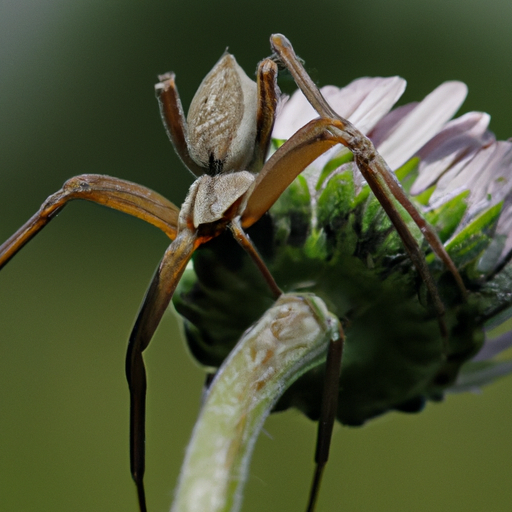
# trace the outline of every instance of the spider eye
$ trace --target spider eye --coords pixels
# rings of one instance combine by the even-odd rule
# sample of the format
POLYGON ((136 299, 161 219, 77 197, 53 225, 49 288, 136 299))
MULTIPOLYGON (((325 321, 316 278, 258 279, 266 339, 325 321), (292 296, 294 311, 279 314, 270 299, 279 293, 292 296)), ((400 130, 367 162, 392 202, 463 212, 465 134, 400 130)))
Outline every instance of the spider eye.
POLYGON ((257 92, 257 84, 247 76, 231 54, 225 53, 202 82, 191 103, 187 117, 188 131, 188 145, 190 155, 196 163, 208 169, 208 173, 229 172, 242 170, 247 167, 253 156, 256 136, 257 92), (212 168, 211 163, 215 161, 216 165, 212 168))

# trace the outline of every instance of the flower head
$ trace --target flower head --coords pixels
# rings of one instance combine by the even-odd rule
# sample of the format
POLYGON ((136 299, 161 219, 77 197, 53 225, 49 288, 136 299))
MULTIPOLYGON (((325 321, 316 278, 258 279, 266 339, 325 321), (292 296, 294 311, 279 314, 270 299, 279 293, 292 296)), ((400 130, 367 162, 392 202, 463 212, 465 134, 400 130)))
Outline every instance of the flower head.
MULTIPOLYGON (((340 384, 338 419, 343 423, 357 425, 392 408, 412 413, 421 409, 427 400, 440 400, 445 391, 469 389, 489 381, 512 369, 494 361, 496 353, 512 344, 512 335, 496 341, 485 341, 485 332, 493 319, 512 316, 512 238, 509 234, 512 217, 512 142, 497 141, 488 129, 489 115, 473 111, 451 121, 468 93, 465 84, 446 81, 421 101, 391 110, 406 86, 401 77, 358 79, 344 88, 326 87, 321 90, 332 107, 371 139, 424 217, 434 228, 462 276, 470 296, 464 302, 450 274, 434 256, 418 228, 403 214, 404 219, 423 250, 447 311, 448 341, 443 342, 427 293, 386 214, 361 177, 349 151, 341 146, 328 151, 306 169, 251 232, 277 282, 287 291, 308 291, 318 294, 344 323, 347 339, 340 384)), ((250 264, 243 259, 229 240, 221 240, 199 252, 195 260, 195 271, 183 285, 175 303, 179 312, 188 319, 186 326, 191 352, 204 364, 217 365, 247 326, 269 307, 271 300, 250 264), (228 265, 219 253, 232 254, 228 265), (242 300, 251 289, 252 303, 242 300)), ((280 400, 278 408, 296 406, 312 418, 318 417, 323 369, 317 367, 299 379, 280 400)), ((299 91, 283 102, 273 133, 276 146, 317 115, 299 91)))

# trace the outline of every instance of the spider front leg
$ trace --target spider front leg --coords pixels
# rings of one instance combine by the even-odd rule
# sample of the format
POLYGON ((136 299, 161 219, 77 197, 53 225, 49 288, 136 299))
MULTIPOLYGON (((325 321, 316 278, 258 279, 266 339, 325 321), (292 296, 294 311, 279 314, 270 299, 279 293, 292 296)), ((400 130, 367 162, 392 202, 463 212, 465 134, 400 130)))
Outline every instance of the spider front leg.
MULTIPOLYGON (((133 331, 128 350, 127 361, 127 373, 131 394, 131 435, 132 473, 137 484, 140 502, 144 503, 142 480, 144 464, 143 442, 144 436, 144 425, 143 421, 145 401, 145 373, 142 355, 157 326, 173 292, 195 247, 195 234, 184 229, 177 237, 179 209, 162 196, 143 186, 108 176, 87 174, 72 178, 65 183, 61 190, 52 195, 43 203, 38 212, 23 225, 19 230, 0 246, 0 269, 30 240, 72 200, 81 199, 97 203, 137 217, 159 228, 174 241, 166 252, 151 285, 133 331)), ((141 510, 145 510, 145 504, 141 504, 141 510)))
POLYGON ((341 370, 341 366, 345 337, 341 324, 338 319, 337 326, 337 337, 333 337, 328 346, 325 373, 324 386, 322 396, 321 411, 317 434, 317 440, 315 454, 315 471, 311 487, 307 508, 307 512, 313 512, 315 508, 320 486, 323 471, 328 460, 333 429, 336 417, 339 389, 339 382, 341 370))
POLYGON ((197 232, 186 229, 181 231, 164 254, 146 294, 129 339, 126 361, 126 375, 130 392, 130 462, 132 476, 137 488, 140 511, 146 512, 146 506, 143 479, 145 467, 145 415, 146 393, 146 372, 142 355, 152 338, 171 299, 177 285, 194 251, 200 243, 197 232))
POLYGON ((230 228, 235 239, 251 258, 259 270, 266 281, 275 299, 277 299, 282 295, 282 291, 277 284, 263 260, 247 234, 243 229, 240 222, 240 217, 237 217, 231 221, 230 228))
POLYGON ((80 199, 94 202, 139 218, 159 228, 173 240, 176 236, 179 209, 172 203, 159 194, 143 186, 116 178, 101 175, 85 174, 69 179, 60 190, 46 199, 37 213, 30 218, 22 227, 0 246, 0 269, 30 240, 60 212, 69 201, 76 199, 80 199))
POLYGON ((239 225, 237 217, 231 218, 232 214, 243 201, 246 193, 251 188, 254 178, 252 174, 241 172, 214 176, 205 175, 197 180, 192 186, 181 210, 177 236, 165 253, 144 299, 129 340, 126 364, 126 374, 130 391, 130 416, 131 470, 137 489, 140 511, 145 512, 146 508, 143 479, 145 466, 145 420, 146 374, 142 354, 150 342, 158 326, 189 260, 197 247, 224 231, 226 226, 230 226, 237 240, 249 253, 260 269, 277 297, 282 294, 252 244, 239 225), (217 204, 228 190, 230 191, 227 211, 212 217, 212 205, 217 204))
MULTIPOLYGON (((397 221, 399 216, 393 203, 393 199, 397 200, 405 209, 419 228, 432 249, 452 274, 464 299, 467 295, 466 288, 458 271, 432 227, 423 219, 400 186, 391 170, 385 161, 378 153, 370 140, 348 121, 340 116, 332 109, 310 77, 297 57, 289 40, 281 34, 273 34, 270 40, 272 48, 276 54, 277 60, 289 70, 298 86, 313 107, 321 117, 334 119, 342 123, 342 132, 340 142, 353 152, 358 168, 398 231, 402 239, 406 243, 401 231, 408 230, 406 226, 399 227, 397 221)), ((416 266, 421 265, 419 251, 412 247, 408 251, 416 266)), ((441 312, 441 303, 435 306, 441 312)), ((435 296, 431 294, 435 301, 435 296)))

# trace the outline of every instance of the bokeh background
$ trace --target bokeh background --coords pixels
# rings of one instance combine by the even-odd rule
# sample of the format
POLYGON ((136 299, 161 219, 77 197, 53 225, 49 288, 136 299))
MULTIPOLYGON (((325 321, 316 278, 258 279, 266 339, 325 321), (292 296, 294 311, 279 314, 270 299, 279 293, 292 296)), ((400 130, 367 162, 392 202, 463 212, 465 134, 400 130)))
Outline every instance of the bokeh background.
MULTIPOLYGON (((113 0, 0 0, 0 240, 9 237, 67 177, 86 172, 109 174, 150 186, 180 205, 193 178, 178 162, 161 126, 153 90, 157 74, 172 69, 177 73, 180 92, 186 107, 202 78, 228 46, 249 74, 269 52, 268 37, 273 31, 288 35, 317 83, 342 85, 359 76, 400 75, 410 82, 403 101, 419 100, 445 79, 459 79, 468 83, 470 94, 461 112, 480 109, 492 114, 492 128, 501 139, 512 135, 512 3, 508 0, 402 0, 349 2, 338 0, 295 1, 113 0)), ((0 273, 0 511, 137 511, 136 499, 128 468, 128 397, 124 374, 124 356, 127 337, 147 284, 168 242, 163 234, 140 221, 91 204, 73 203, 0 273)), ((512 378, 486 388, 481 395, 450 396, 443 404, 429 405, 421 415, 390 414, 359 429, 337 427, 318 511, 510 511, 512 506, 512 378)), ((197 413, 203 375, 186 354, 175 315, 167 314, 145 358, 149 369, 149 395, 147 487, 150 512, 168 510, 185 447, 197 413)), ((304 509, 315 442, 315 425, 293 411, 271 417, 257 445, 243 511, 304 509)))

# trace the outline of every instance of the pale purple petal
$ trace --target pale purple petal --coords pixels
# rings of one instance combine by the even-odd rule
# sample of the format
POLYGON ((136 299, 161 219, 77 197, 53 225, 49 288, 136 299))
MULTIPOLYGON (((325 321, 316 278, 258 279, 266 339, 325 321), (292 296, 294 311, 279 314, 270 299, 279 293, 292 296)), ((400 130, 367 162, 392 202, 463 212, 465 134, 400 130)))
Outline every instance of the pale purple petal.
POLYGON ((505 262, 507 258, 509 258, 512 251, 512 195, 510 195, 505 201, 502 212, 500 216, 496 230, 496 234, 504 236, 505 240, 501 255, 496 265, 500 265, 505 262))
POLYGON ((470 188, 469 183, 474 179, 473 175, 478 173, 491 157, 495 149, 495 143, 490 146, 482 148, 478 151, 469 155, 462 159, 445 172, 439 180, 429 202, 431 206, 436 206, 470 188))
POLYGON ((442 147, 445 143, 454 139, 461 135, 464 135, 472 139, 481 137, 487 130, 490 120, 489 114, 481 112, 470 112, 448 122, 440 132, 431 139, 418 151, 417 156, 423 160, 434 160, 431 154, 437 152, 440 146, 442 147))
POLYGON ((396 169, 402 165, 408 160, 435 135, 439 132, 447 121, 452 117, 462 104, 467 94, 467 86, 460 82, 453 81, 443 83, 431 93, 411 111, 401 121, 389 135, 377 148, 380 153, 387 162, 391 169, 396 169))
POLYGON ((284 101, 278 112, 272 134, 272 138, 276 139, 287 140, 298 130, 318 115, 311 106, 301 91, 298 90, 293 93, 291 97, 284 101))
POLYGON ((477 215, 480 211, 496 204, 504 200, 512 192, 512 142, 504 141, 498 141, 493 146, 495 149, 491 157, 486 164, 478 173, 474 174, 474 178, 469 183, 469 188, 471 192, 469 199, 469 206, 465 216, 469 219, 477 215))
POLYGON ((403 93, 406 86, 406 81, 398 76, 386 78, 362 78, 354 81, 337 93, 330 96, 326 96, 327 101, 338 114, 347 119, 356 126, 356 128, 364 134, 367 134, 377 123, 383 116, 387 114, 403 93))
MULTIPOLYGON (((482 149, 464 166, 455 165, 439 179, 436 189, 432 195, 430 202, 431 205, 442 203, 448 199, 466 190, 470 190, 468 201, 468 208, 456 232, 460 230, 484 210, 502 201, 509 199, 512 194, 512 142, 506 141, 498 141, 482 149)), ((503 229, 506 225, 509 216, 505 215, 498 225, 498 229, 503 229)))
POLYGON ((471 361, 463 365, 461 371, 458 376, 456 381, 447 391, 451 393, 471 392, 475 393, 479 393, 482 386, 487 385, 497 380, 502 377, 512 373, 512 361, 494 362, 494 364, 481 366, 479 365, 475 368, 476 363, 473 365, 471 361))
POLYGON ((501 162, 500 168, 496 169, 496 173, 494 179, 489 187, 489 192, 493 197, 493 201, 504 201, 503 207, 496 229, 496 235, 500 235, 504 237, 504 245, 498 265, 502 264, 510 254, 512 250, 512 143, 508 141, 504 144, 508 145, 509 150, 504 156, 501 162))
POLYGON ((476 356, 471 361, 483 361, 491 359, 497 355, 511 347, 512 347, 512 331, 504 334, 494 339, 490 340, 486 340, 482 348, 476 356))
POLYGON ((395 129, 399 124, 419 103, 417 102, 412 102, 396 108, 383 117, 377 124, 368 134, 368 136, 376 147, 380 145, 395 129))
POLYGON ((474 156, 481 147, 486 146, 495 141, 493 134, 487 130, 490 119, 489 114, 477 112, 470 112, 446 124, 444 128, 420 149, 417 154, 420 159, 420 163, 418 171, 419 175, 412 187, 410 193, 416 195, 422 192, 434 184, 444 172, 456 163, 467 157, 474 156))
MULTIPOLYGON (((367 133, 392 107, 402 94, 406 84, 404 80, 398 77, 378 78, 363 78, 354 81, 342 89, 332 86, 326 86, 321 89, 322 94, 333 109, 341 116, 351 121, 362 133, 367 133)), ((300 91, 296 91, 283 106, 281 111, 277 117, 272 136, 277 139, 288 139, 298 130, 318 115, 300 91)))

